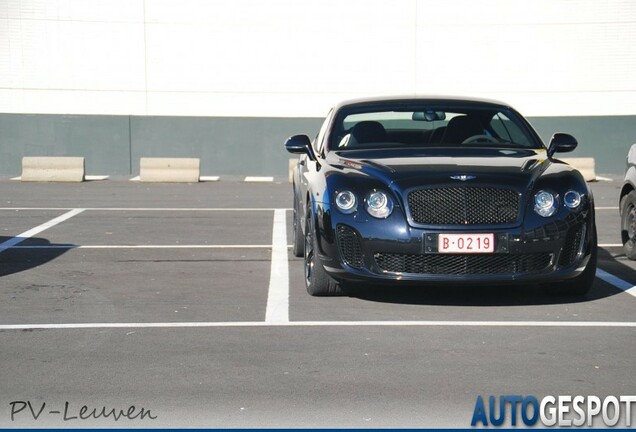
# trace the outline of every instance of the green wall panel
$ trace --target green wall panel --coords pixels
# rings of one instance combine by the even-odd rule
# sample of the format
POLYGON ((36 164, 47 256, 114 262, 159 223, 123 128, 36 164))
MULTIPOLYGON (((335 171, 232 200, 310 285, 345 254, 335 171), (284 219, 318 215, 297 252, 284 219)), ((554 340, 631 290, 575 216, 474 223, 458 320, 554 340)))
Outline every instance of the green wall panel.
POLYGON ((578 147, 574 152, 567 154, 562 154, 562 157, 595 157, 597 174, 624 174, 626 157, 630 146, 636 142, 636 116, 600 116, 598 117, 537 117, 528 119, 547 145, 553 133, 558 132, 568 133, 576 137, 579 143, 578 147))
POLYGON ((96 116, 76 115, 0 114, 0 175, 14 176, 21 174, 21 160, 23 156, 84 156, 87 174, 126 174, 130 172, 129 116, 96 116))
POLYGON ((156 117, 132 117, 131 125, 133 173, 138 174, 140 157, 201 157, 201 175, 285 175, 288 165, 287 160, 292 156, 284 151, 283 144, 286 138, 296 133, 307 133, 313 136, 318 130, 322 121, 318 119, 246 118, 178 118, 156 117))
MULTIPOLYGON (((279 118, 119 116, 58 115, 38 114, 0 114, 0 176, 20 175, 22 156, 85 156, 87 174, 131 175, 138 174, 140 157, 200 157, 202 175, 267 175, 286 176, 287 160, 292 157, 283 150, 284 140, 291 135, 304 132, 314 137, 323 119, 311 118, 279 118)), ((554 132, 569 132, 579 140, 579 149, 565 157, 595 157, 596 171, 601 174, 623 174, 625 158, 630 145, 636 142, 636 116, 600 116, 596 117, 534 117, 529 119, 546 144, 554 132)))

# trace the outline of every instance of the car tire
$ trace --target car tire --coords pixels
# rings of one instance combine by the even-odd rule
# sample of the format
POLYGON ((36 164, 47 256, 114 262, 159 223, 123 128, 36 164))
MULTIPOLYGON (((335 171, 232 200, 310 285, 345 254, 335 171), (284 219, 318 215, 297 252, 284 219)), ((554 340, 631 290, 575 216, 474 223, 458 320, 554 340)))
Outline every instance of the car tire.
POLYGON ((295 257, 304 257, 304 237, 297 207, 297 201, 294 195, 293 218, 293 233, 292 252, 295 257))
POLYGON ((317 255, 317 246, 316 231, 314 225, 314 216, 312 212, 311 205, 308 205, 306 213, 305 224, 304 246, 305 268, 305 281, 307 292, 312 296, 334 296, 342 294, 341 286, 326 273, 317 255))
POLYGON ((621 226, 621 236, 623 245, 623 249, 627 258, 631 260, 636 260, 636 191, 631 191, 621 199, 620 204, 621 226))
POLYGON ((556 293, 560 294, 576 296, 585 296, 591 289, 595 279, 597 264, 597 241, 596 228, 594 227, 594 232, 592 238, 592 246, 590 259, 584 271, 578 276, 572 279, 560 282, 556 293))

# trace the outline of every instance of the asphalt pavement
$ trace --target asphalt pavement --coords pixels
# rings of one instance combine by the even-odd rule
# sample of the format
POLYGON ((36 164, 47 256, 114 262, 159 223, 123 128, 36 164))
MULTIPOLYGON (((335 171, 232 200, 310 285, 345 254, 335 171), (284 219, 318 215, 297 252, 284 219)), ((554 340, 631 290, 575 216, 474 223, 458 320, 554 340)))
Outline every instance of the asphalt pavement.
POLYGON ((615 395, 634 394, 633 360, 636 355, 635 297, 624 289, 636 285, 636 263, 626 259, 620 247, 618 204, 620 180, 591 183, 596 203, 602 277, 597 279, 588 297, 580 298, 552 295, 548 289, 498 287, 374 288, 335 298, 312 298, 304 291, 302 259, 294 258, 286 246, 291 243, 291 185, 282 181, 258 184, 235 181, 193 184, 148 184, 114 180, 76 184, 47 184, 0 181, 0 427, 427 427, 469 427, 477 395, 615 395), (110 410, 127 413, 116 420, 110 410))

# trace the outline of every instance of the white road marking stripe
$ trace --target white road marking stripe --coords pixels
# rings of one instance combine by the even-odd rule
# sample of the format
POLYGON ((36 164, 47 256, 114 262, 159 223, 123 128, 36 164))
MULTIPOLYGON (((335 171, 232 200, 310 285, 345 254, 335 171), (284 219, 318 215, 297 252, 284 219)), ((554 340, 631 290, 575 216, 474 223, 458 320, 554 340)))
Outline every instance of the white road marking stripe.
POLYGON ((85 209, 74 209, 64 214, 49 221, 22 233, 17 236, 10 239, 0 244, 0 252, 4 252, 3 251, 13 247, 22 242, 38 234, 43 231, 69 219, 83 212, 85 209))
POLYGON ((130 177, 129 181, 140 181, 140 176, 136 176, 131 178, 130 177))
POLYGON ((274 212, 272 244, 272 251, 271 270, 267 303, 265 319, 266 323, 285 323, 289 322, 289 282, 287 242, 286 234, 287 228, 286 217, 286 213, 284 209, 279 209, 274 212))
POLYGON ((609 244, 598 244, 599 247, 622 247, 623 245, 619 243, 611 243, 613 244, 607 243, 609 244))
POLYGON ((617 207, 595 207, 595 210, 617 210, 620 208, 616 206, 617 207))
POLYGON ((613 275, 601 269, 597 269, 596 273, 596 277, 608 283, 630 295, 636 297, 636 286, 613 275))
POLYGON ((87 181, 101 181, 109 179, 110 176, 108 175, 85 175, 84 180, 87 181))
MULTIPOLYGON (((13 246, 13 249, 95 249, 272 249, 272 245, 83 245, 61 244, 55 245, 37 245, 13 246)), ((291 248, 293 245, 287 245, 287 248, 291 248)))
POLYGON ((245 176, 244 182, 273 182, 274 178, 269 176, 264 177, 252 176, 247 176, 246 178, 245 176))
POLYGON ((596 321, 290 321, 284 322, 248 321, 238 322, 159 322, 137 323, 72 323, 50 324, 12 324, 0 325, 0 330, 39 330, 74 329, 141 328, 200 328, 223 327, 350 327, 357 326, 372 327, 398 327, 402 326, 419 327, 546 327, 587 328, 593 327, 604 328, 636 328, 636 322, 596 321))
POLYGON ((220 176, 200 176, 199 180, 202 182, 216 182, 220 180, 220 176))
MULTIPOLYGON (((291 211, 293 208, 137 208, 115 207, 106 207, 102 208, 96 207, 87 207, 82 210, 89 211, 170 211, 176 212, 183 211, 201 211, 205 212, 224 211, 232 212, 249 211, 272 211, 279 210, 291 211)), ((71 210, 75 208, 71 207, 0 207, 0 210, 15 211, 25 211, 29 210, 40 211, 56 211, 71 210)))
POLYGON ((611 178, 599 176, 597 174, 596 179, 598 181, 602 181, 611 182, 614 180, 611 178))

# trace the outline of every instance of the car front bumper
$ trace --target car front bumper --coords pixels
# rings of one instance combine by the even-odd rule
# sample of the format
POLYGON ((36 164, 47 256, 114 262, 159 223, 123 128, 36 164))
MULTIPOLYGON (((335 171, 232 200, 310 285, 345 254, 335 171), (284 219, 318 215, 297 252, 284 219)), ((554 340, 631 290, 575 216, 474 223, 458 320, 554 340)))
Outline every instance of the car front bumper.
POLYGON ((460 229, 416 228, 407 224, 398 211, 387 220, 377 220, 372 218, 343 216, 337 212, 318 211, 319 258, 326 271, 336 280, 374 283, 435 284, 451 283, 465 285, 522 284, 556 282, 576 277, 584 271, 590 258, 595 229, 593 223, 592 211, 590 209, 528 228, 523 226, 501 228, 493 227, 464 227, 460 229), (439 233, 494 233, 495 247, 494 253, 482 254, 442 254, 436 249, 439 233))

